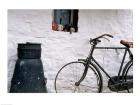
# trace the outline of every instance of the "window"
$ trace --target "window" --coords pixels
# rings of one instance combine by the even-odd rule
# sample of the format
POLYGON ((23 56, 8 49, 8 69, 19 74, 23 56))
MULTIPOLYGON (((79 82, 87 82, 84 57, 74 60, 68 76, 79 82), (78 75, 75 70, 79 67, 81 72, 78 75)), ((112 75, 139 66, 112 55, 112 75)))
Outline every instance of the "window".
POLYGON ((54 9, 53 16, 52 29, 56 31, 60 31, 71 32, 77 32, 78 30, 78 10, 73 10, 63 9, 57 10, 59 9, 55 10, 54 9))

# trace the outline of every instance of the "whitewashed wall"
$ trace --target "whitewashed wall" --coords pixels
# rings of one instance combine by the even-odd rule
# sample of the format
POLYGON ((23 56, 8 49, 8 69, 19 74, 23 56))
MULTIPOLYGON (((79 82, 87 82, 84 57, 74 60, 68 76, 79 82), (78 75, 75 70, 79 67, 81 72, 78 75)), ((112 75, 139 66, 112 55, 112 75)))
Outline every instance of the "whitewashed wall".
MULTIPOLYGON (((88 52, 90 48, 89 39, 100 35, 104 33, 108 33, 114 35, 114 39, 113 39, 109 42, 105 40, 103 40, 101 44, 98 46, 122 46, 118 43, 121 39, 132 40, 133 36, 133 30, 132 32, 133 22, 133 15, 131 10, 79 10, 78 32, 76 33, 69 34, 68 32, 64 32, 52 31, 51 27, 52 19, 52 10, 9 10, 8 13, 8 87, 10 87, 10 82, 13 74, 15 63, 17 59, 17 55, 16 57, 17 51, 17 43, 27 42, 37 42, 42 43, 42 56, 41 58, 43 62, 45 76, 48 80, 47 85, 48 92, 54 92, 54 79, 58 70, 66 63, 71 61, 76 60, 79 58, 85 58, 88 54, 88 52)), ((123 51, 113 51, 103 50, 101 51, 99 50, 95 52, 95 55, 99 62, 106 68, 109 73, 109 74, 114 75, 117 73, 119 65, 121 60, 122 54, 123 51)), ((104 92, 110 92, 107 88, 106 90, 107 85, 105 82, 104 87, 104 92)), ((104 75, 104 80, 106 83, 106 78, 104 75)))

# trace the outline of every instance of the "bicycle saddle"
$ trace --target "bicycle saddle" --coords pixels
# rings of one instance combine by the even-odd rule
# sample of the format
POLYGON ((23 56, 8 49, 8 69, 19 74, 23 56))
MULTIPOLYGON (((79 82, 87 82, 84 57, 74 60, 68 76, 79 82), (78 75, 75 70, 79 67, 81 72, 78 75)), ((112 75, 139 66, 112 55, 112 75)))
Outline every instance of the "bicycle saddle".
POLYGON ((125 46, 129 48, 133 48, 133 42, 129 41, 121 40, 120 43, 125 46))

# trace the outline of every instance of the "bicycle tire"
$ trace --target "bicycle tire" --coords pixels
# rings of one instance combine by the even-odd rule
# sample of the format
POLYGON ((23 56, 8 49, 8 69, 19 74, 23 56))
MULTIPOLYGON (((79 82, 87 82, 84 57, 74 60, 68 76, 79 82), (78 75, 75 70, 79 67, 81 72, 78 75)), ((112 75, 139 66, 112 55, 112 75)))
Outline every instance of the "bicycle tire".
POLYGON ((56 93, 66 93, 71 92, 69 93, 78 92, 82 93, 84 92, 88 93, 95 92, 100 92, 102 91, 103 81, 102 83, 102 78, 101 74, 96 66, 92 64, 91 66, 90 64, 88 69, 89 69, 85 78, 78 87, 75 86, 75 82, 77 82, 81 77, 84 71, 84 67, 86 66, 83 66, 87 63, 79 61, 73 61, 75 62, 71 62, 63 66, 58 72, 55 78, 55 84, 54 82, 55 88, 56 93), (80 69, 78 65, 82 65, 82 68, 83 70, 80 69), (75 70, 72 70, 72 66, 74 69, 74 64, 76 68, 75 70), (66 69, 69 67, 70 67, 70 69, 66 69), (74 91, 77 89, 79 91, 74 91))
POLYGON ((130 89, 127 88, 128 93, 129 92, 133 92, 133 61, 129 61, 126 65, 123 72, 124 80, 126 82, 130 81, 131 83, 132 81, 132 88, 130 89))

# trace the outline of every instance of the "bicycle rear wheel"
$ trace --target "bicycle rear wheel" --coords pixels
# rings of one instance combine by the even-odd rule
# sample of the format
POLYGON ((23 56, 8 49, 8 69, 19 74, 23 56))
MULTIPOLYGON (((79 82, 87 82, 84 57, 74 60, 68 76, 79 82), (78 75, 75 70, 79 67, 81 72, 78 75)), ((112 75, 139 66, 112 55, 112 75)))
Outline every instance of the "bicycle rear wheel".
POLYGON ((80 84, 79 86, 75 86, 75 83, 79 81, 83 74, 85 68, 85 64, 84 62, 76 61, 75 62, 71 62, 63 66, 58 72, 55 79, 55 91, 59 93, 67 93, 71 92, 69 93, 80 92, 80 93, 87 92, 101 92, 102 88, 102 79, 101 75, 99 71, 96 67, 90 66, 89 66, 87 74, 85 78, 80 84))
POLYGON ((129 62, 131 63, 127 66, 127 68, 125 72, 125 82, 127 82, 131 85, 128 85, 127 90, 129 92, 133 92, 133 62, 129 62))

